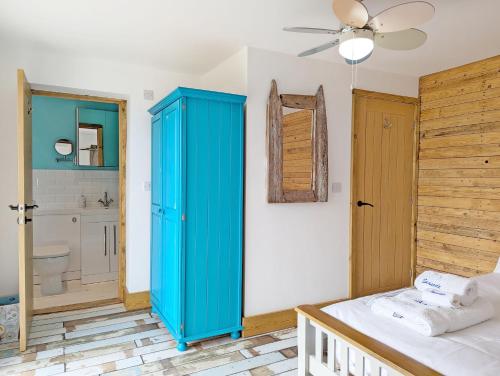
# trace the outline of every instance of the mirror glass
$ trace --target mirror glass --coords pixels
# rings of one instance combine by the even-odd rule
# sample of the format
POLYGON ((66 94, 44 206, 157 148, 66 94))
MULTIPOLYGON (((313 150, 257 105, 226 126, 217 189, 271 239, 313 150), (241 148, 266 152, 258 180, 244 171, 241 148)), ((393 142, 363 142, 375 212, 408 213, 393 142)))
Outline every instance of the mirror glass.
POLYGON ((72 152, 72 144, 70 140, 64 139, 61 139, 57 140, 54 146, 58 154, 65 156, 70 155, 72 152))
POLYGON ((84 166, 104 166, 103 149, 103 125, 94 124, 78 123, 78 164, 84 166))
POLYGON ((313 188, 313 170, 314 162, 313 155, 314 150, 313 146, 314 136, 314 111, 306 109, 300 110, 283 107, 282 131, 283 163, 283 182, 282 188, 284 192, 291 191, 311 191, 313 188))

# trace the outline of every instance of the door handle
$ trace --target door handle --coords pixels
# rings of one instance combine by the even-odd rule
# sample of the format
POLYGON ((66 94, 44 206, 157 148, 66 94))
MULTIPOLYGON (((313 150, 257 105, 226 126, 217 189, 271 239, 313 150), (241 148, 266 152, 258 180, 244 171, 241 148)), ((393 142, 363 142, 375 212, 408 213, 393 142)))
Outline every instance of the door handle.
POLYGON ((116 225, 113 225, 113 229, 114 243, 114 255, 118 254, 117 253, 116 242, 116 225))
POLYGON ((20 206, 19 204, 15 205, 9 204, 11 205, 8 205, 9 208, 14 211, 19 211, 35 209, 39 207, 39 206, 35 204, 31 205, 27 205, 29 204, 23 206, 23 205, 20 206))
POLYGON ((360 200, 357 202, 357 206, 359 207, 366 206, 374 207, 374 205, 370 203, 364 202, 360 200))

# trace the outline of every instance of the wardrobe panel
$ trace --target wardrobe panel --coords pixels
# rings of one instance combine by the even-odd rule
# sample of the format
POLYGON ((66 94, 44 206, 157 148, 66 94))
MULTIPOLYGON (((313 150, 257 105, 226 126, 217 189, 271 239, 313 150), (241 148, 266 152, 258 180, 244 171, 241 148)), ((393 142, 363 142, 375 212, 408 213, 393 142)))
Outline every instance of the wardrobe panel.
POLYGON ((230 311, 230 316, 239 326, 242 313, 242 279, 243 259, 244 189, 244 156, 245 148, 244 137, 245 133, 244 126, 244 114, 242 106, 232 103, 231 106, 231 128, 228 137, 228 145, 231 155, 229 163, 229 172, 231 184, 227 192, 227 196, 229 201, 227 205, 230 232, 229 243, 229 249, 233 250, 230 254, 231 267, 227 274, 231 282, 229 288, 231 300, 230 311))
POLYGON ((201 99, 187 98, 187 149, 189 150, 187 160, 187 202, 186 215, 188 219, 186 223, 186 319, 186 336, 206 330, 208 323, 207 309, 208 305, 208 269, 207 264, 211 256, 209 250, 209 191, 207 187, 210 174, 208 163, 209 158, 210 130, 205 120, 209 115, 209 102, 201 99))

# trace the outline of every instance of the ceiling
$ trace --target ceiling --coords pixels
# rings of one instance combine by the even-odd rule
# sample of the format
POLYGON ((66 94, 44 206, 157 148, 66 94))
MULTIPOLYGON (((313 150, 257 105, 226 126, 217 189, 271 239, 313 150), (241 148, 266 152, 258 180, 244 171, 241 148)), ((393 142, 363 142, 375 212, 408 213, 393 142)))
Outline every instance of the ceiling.
MULTIPOLYGON (((297 34, 280 31, 285 26, 302 26, 336 28, 339 22, 332 13, 330 0, 89 0, 79 1, 57 0, 2 0, 0 4, 0 39, 28 48, 41 49, 53 52, 125 61, 188 73, 204 73, 245 45, 292 54, 329 41, 328 35, 297 34)), ((400 52, 376 49, 371 59, 364 63, 362 67, 418 76, 495 55, 500 54, 500 0, 428 0, 436 6, 435 19, 420 27, 429 35, 427 43, 415 51, 400 52)), ((388 7, 409 0, 364 0, 371 16, 388 7)), ((342 62, 336 48, 316 55, 312 58, 338 62, 342 62)))

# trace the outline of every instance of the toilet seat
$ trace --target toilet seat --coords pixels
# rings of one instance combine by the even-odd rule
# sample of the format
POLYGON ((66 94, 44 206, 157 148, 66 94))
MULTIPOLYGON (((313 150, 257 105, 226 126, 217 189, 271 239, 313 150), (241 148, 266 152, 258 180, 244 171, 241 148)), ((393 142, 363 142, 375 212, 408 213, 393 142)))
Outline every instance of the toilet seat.
POLYGON ((67 256, 70 254, 70 250, 66 244, 58 244, 56 245, 36 246, 33 250, 33 258, 35 259, 50 258, 54 258, 67 256))

